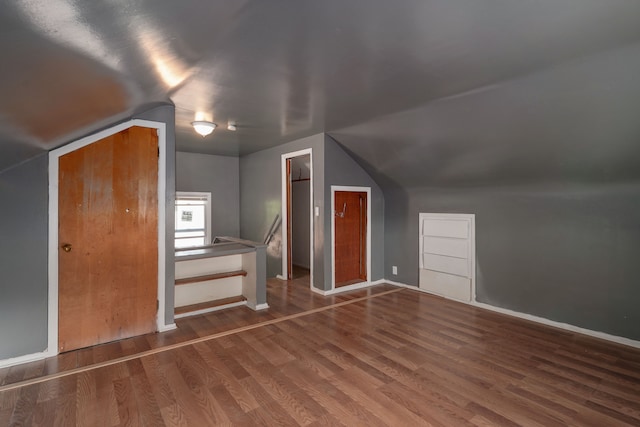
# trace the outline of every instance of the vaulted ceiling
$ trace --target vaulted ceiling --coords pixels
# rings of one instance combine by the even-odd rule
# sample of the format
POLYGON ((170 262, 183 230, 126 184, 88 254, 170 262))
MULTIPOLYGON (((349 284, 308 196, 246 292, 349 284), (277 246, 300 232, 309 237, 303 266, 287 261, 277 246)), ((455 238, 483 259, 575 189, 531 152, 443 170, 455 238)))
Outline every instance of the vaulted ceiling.
POLYGON ((320 132, 328 132, 369 169, 402 186, 463 185, 538 180, 602 181, 640 179, 640 82, 640 2, 635 0, 259 0, 115 0, 90 2, 78 0, 18 0, 0 3, 0 170, 161 103, 175 103, 178 150, 238 156, 320 132), (197 118, 212 120, 220 127, 204 140, 194 133, 190 123, 197 118), (225 129, 228 122, 238 124, 235 132, 225 129))

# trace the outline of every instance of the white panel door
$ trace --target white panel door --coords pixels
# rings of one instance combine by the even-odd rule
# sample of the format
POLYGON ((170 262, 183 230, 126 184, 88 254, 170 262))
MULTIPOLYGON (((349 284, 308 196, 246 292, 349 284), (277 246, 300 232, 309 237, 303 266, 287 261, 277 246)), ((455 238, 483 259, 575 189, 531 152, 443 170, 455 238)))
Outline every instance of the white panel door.
POLYGON ((428 236, 435 236, 464 239, 468 238, 469 234, 469 225, 468 220, 461 219, 459 220, 452 220, 424 217, 422 222, 423 226, 423 230, 422 234, 428 236))
POLYGON ((455 239, 440 237, 422 236, 423 240, 423 253, 436 254, 459 258, 467 259, 469 251, 469 239, 455 239))
POLYGON ((468 259, 465 259, 447 256, 423 253, 423 268, 439 272, 465 277, 469 277, 469 263, 468 259))
POLYGON ((466 214, 420 213, 420 234, 419 238, 420 264, 420 288, 432 293, 455 299, 467 301, 475 300, 475 214, 466 214))

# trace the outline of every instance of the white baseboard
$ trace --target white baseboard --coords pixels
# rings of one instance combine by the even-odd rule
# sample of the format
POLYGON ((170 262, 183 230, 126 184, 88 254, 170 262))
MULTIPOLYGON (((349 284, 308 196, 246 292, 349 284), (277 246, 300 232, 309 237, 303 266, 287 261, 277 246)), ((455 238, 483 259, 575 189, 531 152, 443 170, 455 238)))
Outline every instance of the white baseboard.
POLYGON ((356 290, 367 288, 373 286, 375 283, 367 281, 337 288, 332 289, 327 291, 323 291, 325 296, 327 296, 341 293, 356 290))
POLYGON ((311 289, 314 292, 324 296, 327 296, 353 290, 362 289, 374 286, 385 283, 388 283, 388 281, 384 279, 380 279, 372 282, 364 282, 339 288, 326 291, 318 289, 312 286, 311 289))
MULTIPOLYGON (((35 353, 29 354, 8 359, 0 360, 0 368, 4 368, 26 363, 32 362, 44 359, 58 355, 58 353, 53 351, 45 350, 46 351, 35 353)), ((161 325, 158 328, 158 332, 165 332, 177 329, 176 323, 171 323, 173 324, 161 325)))
POLYGON ((256 311, 267 309, 269 308, 269 307, 268 303, 258 304, 254 306, 251 304, 247 303, 247 306, 252 309, 256 311))
POLYGON ((411 289, 419 290, 420 289, 416 286, 414 286, 408 285, 403 283, 390 280, 386 279, 381 280, 381 283, 385 283, 390 284, 396 286, 403 287, 411 289))
POLYGON ((278 274, 277 276, 276 274, 276 278, 280 280, 286 281, 287 279, 282 275, 278 274))
POLYGON ((36 353, 29 354, 21 356, 0 360, 0 368, 5 368, 17 365, 36 361, 44 359, 50 357, 54 356, 58 353, 51 352, 45 349, 45 351, 36 353))
POLYGON ((324 296, 328 295, 325 293, 328 291, 321 290, 315 287, 316 286, 311 286, 312 293, 313 292, 324 296))
POLYGON ((592 330, 565 323, 559 322, 544 318, 499 307, 475 301, 473 301, 468 303, 469 304, 481 308, 507 315, 535 322, 565 330, 578 333, 624 345, 636 348, 640 348, 640 341, 633 340, 628 338, 617 336, 602 332, 592 330))
MULTIPOLYGON (((640 341, 596 331, 560 322, 483 303, 475 301, 468 302, 464 301, 452 300, 465 304, 534 322, 585 335, 628 346, 635 348, 640 348, 640 341)), ((441 295, 431 293, 416 286, 408 285, 403 283, 385 279, 381 279, 373 282, 364 282, 357 288, 346 287, 335 290, 323 291, 312 286, 311 290, 316 293, 323 295, 330 295, 355 289, 360 289, 384 283, 417 291, 443 298, 441 295)), ((58 353, 46 351, 0 360, 0 368, 4 368, 40 360, 54 356, 58 353)), ((236 306, 248 305, 245 301, 211 308, 175 316, 176 319, 215 311, 236 306)), ((176 329, 176 323, 160 326, 157 332, 164 332, 176 329)), ((261 310, 269 308, 268 304, 257 304, 254 310, 261 310)))
MULTIPOLYGON (((617 336, 602 332, 592 330, 565 323, 559 322, 529 314, 519 312, 475 301, 464 301, 455 299, 447 298, 458 302, 495 312, 518 318, 569 331, 577 333, 636 348, 640 348, 640 341, 633 340, 625 337, 617 336)), ((402 283, 387 280, 385 282, 393 285, 410 289, 425 293, 439 297, 446 298, 441 295, 429 292, 418 287, 409 285, 402 283)))
POLYGON ((170 323, 172 324, 167 324, 159 326, 158 331, 159 332, 165 332, 177 329, 177 327, 175 323, 170 323))

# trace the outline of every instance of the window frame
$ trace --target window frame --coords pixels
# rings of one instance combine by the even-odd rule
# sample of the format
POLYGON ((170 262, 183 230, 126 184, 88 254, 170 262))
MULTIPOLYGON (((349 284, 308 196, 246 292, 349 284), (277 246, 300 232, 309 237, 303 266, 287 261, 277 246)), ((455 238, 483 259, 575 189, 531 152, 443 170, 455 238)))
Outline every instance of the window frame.
MULTIPOLYGON (((176 191, 175 204, 175 210, 174 215, 177 215, 177 210, 180 200, 199 200, 204 201, 205 211, 205 228, 204 245, 210 244, 212 240, 211 221, 211 192, 200 192, 180 191, 176 191)), ((176 236, 177 231, 174 225, 174 246, 177 248, 175 244, 178 239, 176 236)), ((191 247, 198 247, 197 246, 183 246, 179 249, 185 249, 191 247)))

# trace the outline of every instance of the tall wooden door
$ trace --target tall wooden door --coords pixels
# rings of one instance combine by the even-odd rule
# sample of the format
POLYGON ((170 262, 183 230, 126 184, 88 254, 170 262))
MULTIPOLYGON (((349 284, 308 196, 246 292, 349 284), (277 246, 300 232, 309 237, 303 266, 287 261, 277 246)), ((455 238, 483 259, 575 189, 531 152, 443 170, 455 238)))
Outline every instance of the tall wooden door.
POLYGON ((66 351, 156 331, 158 268, 158 141, 155 129, 133 127, 60 157, 59 164, 59 308, 58 343, 59 351, 66 351))
POLYGON ((336 287, 349 285, 367 280, 367 267, 366 263, 367 257, 367 192, 336 191, 334 204, 335 208, 335 235, 334 239, 335 251, 335 283, 336 287))

